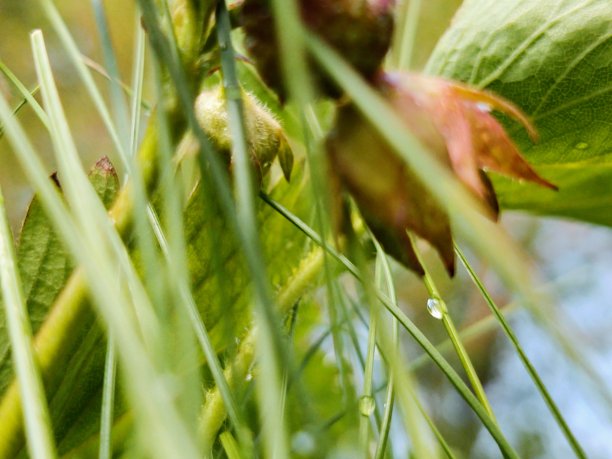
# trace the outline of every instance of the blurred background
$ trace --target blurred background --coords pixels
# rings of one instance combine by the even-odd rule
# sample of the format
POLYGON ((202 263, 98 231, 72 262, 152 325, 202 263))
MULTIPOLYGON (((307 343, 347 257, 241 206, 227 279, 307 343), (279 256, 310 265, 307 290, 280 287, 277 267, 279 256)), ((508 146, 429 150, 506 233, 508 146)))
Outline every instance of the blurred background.
MULTIPOLYGON (((608 228, 557 219, 535 217, 515 212, 503 214, 502 223, 530 255, 541 276, 540 284, 552 300, 535 311, 529 312, 512 303, 513 299, 486 266, 474 264, 499 305, 508 305, 507 314, 526 351, 590 457, 600 459, 612 458, 612 267, 612 231, 608 228)), ((490 312, 462 268, 452 282, 446 279, 434 256, 430 258, 443 293, 460 328, 471 332, 466 344, 486 384, 486 389, 502 429, 525 458, 563 458, 572 456, 571 451, 513 350, 493 322, 484 319, 490 312)), ((37 27, 44 31, 64 106, 84 162, 88 166, 104 155, 117 159, 101 122, 48 25, 43 21, 35 1, 0 0, 0 59, 32 90, 36 81, 28 34, 37 27)), ((444 435, 466 458, 489 458, 498 456, 497 447, 437 369, 426 363, 417 370, 421 393, 444 435)), ((437 39, 447 26, 460 2, 456 0, 429 0, 423 2, 414 55, 416 69, 423 66, 437 39)), ((105 6, 121 74, 126 82, 130 80, 134 23, 134 2, 107 0, 105 6)), ((428 314, 426 309, 427 291, 413 275, 395 266, 401 304, 435 344, 445 337, 442 324, 428 314)), ((91 2, 57 0, 57 4, 85 56, 96 62, 103 62, 91 2)), ((32 192, 14 161, 6 140, 0 138, 0 184, 5 194, 13 227, 17 231, 32 192)), ((50 174, 54 170, 49 139, 32 110, 26 106, 17 115, 47 162, 50 174)), ((14 107, 22 100, 9 81, 0 76, 0 90, 14 107)), ((421 351, 407 339, 408 358, 418 360, 421 351)), ((394 442, 400 456, 407 444, 394 442)), ((104 91, 107 87, 103 76, 97 80, 104 91)))

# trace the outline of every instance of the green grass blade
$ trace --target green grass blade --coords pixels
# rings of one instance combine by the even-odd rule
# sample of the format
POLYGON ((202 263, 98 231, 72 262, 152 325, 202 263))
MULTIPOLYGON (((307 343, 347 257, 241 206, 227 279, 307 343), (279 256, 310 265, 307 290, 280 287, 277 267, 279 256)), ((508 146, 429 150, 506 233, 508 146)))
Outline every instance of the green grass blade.
POLYGON ((111 104, 114 117, 114 125, 117 130, 119 139, 123 142, 123 150, 128 151, 130 142, 128 109, 120 83, 121 78, 115 53, 112 44, 105 11, 101 0, 91 0, 94 12, 95 21, 98 29, 98 35, 102 47, 104 62, 109 75, 109 87, 111 100, 111 104))
POLYGON ((31 36, 35 64, 41 87, 41 91, 50 123, 50 133, 56 153, 60 175, 69 179, 64 181, 64 189, 65 195, 73 211, 78 225, 88 243, 92 246, 102 259, 106 259, 104 250, 112 250, 123 267, 130 287, 129 294, 133 296, 137 314, 141 323, 146 339, 155 340, 159 333, 159 326, 152 314, 152 308, 147 306, 149 302, 130 259, 126 249, 107 216, 107 212, 90 183, 80 161, 79 156, 62 108, 46 51, 43 37, 41 31, 34 31, 31 36), (105 241, 109 246, 104 246, 105 241))
POLYGON ((68 53, 69 58, 76 69, 87 90, 91 100, 98 111, 116 149, 122 161, 128 168, 127 153, 127 144, 122 141, 102 96, 90 72, 84 63, 77 45, 58 11, 56 7, 51 0, 39 0, 44 12, 60 39, 64 48, 68 53))
MULTIPOLYGON (((107 80, 111 80, 111 77, 108 73, 103 66, 87 56, 81 54, 81 58, 84 64, 89 68, 107 80)), ((129 85, 120 80, 118 81, 114 81, 114 83, 120 86, 127 96, 132 97, 134 96, 133 92, 129 85)), ((144 110, 149 111, 151 110, 151 104, 144 100, 140 101, 144 110)))
POLYGON ((0 275, 2 286, 3 306, 5 307, 14 365, 19 384, 25 422, 26 435, 28 440, 28 451, 33 459, 51 459, 56 457, 56 450, 51 429, 51 423, 43 387, 35 359, 32 343, 32 335, 27 311, 18 274, 12 235, 7 220, 4 203, 4 198, 0 190, 0 275))
POLYGON ((260 364, 262 368, 257 386, 260 402, 260 415, 262 419, 268 457, 289 457, 289 445, 283 410, 286 378, 282 376, 280 366, 281 341, 276 315, 272 307, 271 296, 265 272, 257 228, 255 197, 244 120, 244 113, 240 88, 237 77, 234 50, 231 39, 231 27, 229 15, 225 2, 221 0, 216 9, 218 39, 221 56, 222 77, 225 90, 230 134, 232 141, 232 153, 235 163, 234 181, 236 194, 238 223, 243 228, 248 244, 245 248, 252 252, 253 270, 258 270, 258 278, 255 284, 255 318, 261 330, 258 339, 260 364))
POLYGON ((391 53, 393 57, 393 68, 406 70, 410 68, 417 34, 422 4, 422 0, 403 0, 400 4, 396 13, 396 20, 397 24, 395 37, 391 53))
MULTIPOLYGON (((403 327, 423 349, 429 357, 441 370, 460 395, 469 405, 495 440, 504 456, 510 458, 518 458, 517 454, 507 441, 495 422, 488 414, 479 401, 472 393, 449 363, 436 348, 398 306, 392 303, 387 296, 378 291, 376 293, 377 298, 385 307, 399 322, 403 327)), ((359 270, 352 262, 325 243, 318 234, 296 216, 291 214, 287 209, 264 194, 259 193, 263 200, 330 254, 349 272, 360 281, 365 282, 359 270)))
POLYGON ((220 435, 220 440, 223 448, 228 459, 240 459, 242 458, 238 444, 234 438, 231 433, 226 431, 220 435))
POLYGON ((431 430, 438 441, 441 447, 448 459, 456 459, 456 457, 452 450, 452 449, 446 440, 433 421, 426 411, 425 408, 415 394, 413 396, 414 401, 426 422, 431 430))
POLYGON ((102 406, 100 420, 100 432, 99 459, 111 459, 112 455, 112 430, 114 418, 114 408, 116 377, 116 351, 114 341, 111 336, 108 336, 108 340, 105 364, 102 402, 102 406))
MULTIPOLYGON (((264 269, 259 269, 257 257, 248 249, 250 242, 243 229, 237 222, 235 208, 227 178, 227 173, 224 169, 216 153, 212 148, 210 142, 198 124, 194 111, 191 85, 181 65, 176 48, 167 39, 162 32, 156 12, 156 8, 150 0, 139 0, 143 17, 143 21, 148 31, 152 46, 160 60, 168 70, 178 96, 179 102, 190 128, 194 133, 202 151, 199 157, 202 176, 200 191, 203 195, 206 202, 212 204, 211 208, 219 208, 228 220, 231 227, 238 236, 245 249, 251 272, 256 284, 261 286, 264 269), (218 203, 213 202, 213 196, 218 199, 218 203)), ((216 432, 217 428, 216 420, 226 418, 223 410, 220 393, 216 392, 212 399, 220 402, 221 408, 214 410, 216 419, 211 422, 212 426, 209 430, 216 432)), ((248 355, 245 360, 250 360, 248 355)), ((214 437, 209 440, 214 442, 214 437)), ((204 431, 208 431, 205 426, 204 431)), ((220 404, 215 402, 216 406, 220 404)))
POLYGON ((437 307, 441 315, 440 319, 442 320, 445 329, 476 395, 492 419, 495 419, 494 413, 486 395, 486 393, 467 351, 461 340, 445 302, 442 298, 424 261, 417 246, 415 236, 410 236, 413 249, 416 256, 423 268, 425 273, 423 277, 423 281, 428 291, 431 300, 437 302, 437 307))
POLYGON ((40 89, 36 86, 35 90, 29 91, 26 87, 6 65, 0 60, 0 70, 17 89, 24 99, 32 108, 44 125, 47 127, 48 123, 46 114, 34 97, 35 93, 40 89))
MULTIPOLYGON (((387 399, 391 398, 394 390, 398 396, 398 400, 404 415, 404 423, 408 430, 413 446, 413 454, 417 457, 437 457, 439 453, 430 447, 431 443, 422 430, 419 416, 423 417, 429 425, 433 424, 418 399, 417 390, 417 385, 412 373, 404 362, 406 361, 399 345, 399 323, 396 318, 392 316, 391 321, 393 328, 392 338, 388 339, 386 334, 382 332, 380 341, 385 350, 384 355, 389 371, 389 380, 387 390, 387 399)), ((373 238, 377 253, 376 264, 376 271, 377 290, 388 297, 392 304, 397 305, 394 282, 390 270, 387 257, 378 241, 373 238)), ((377 457, 382 457, 384 453, 384 432, 381 433, 376 451, 377 457)), ((389 424, 391 413, 389 412, 389 424)), ((430 429, 435 433, 436 429, 430 429)), ((441 443, 445 443, 443 437, 441 443)))
MULTIPOLYGON (((172 283, 176 286, 179 303, 184 307, 198 342, 206 359, 214 381, 218 389, 229 417, 237 432, 242 446, 247 447, 247 442, 244 436, 246 429, 241 413, 231 391, 216 353, 194 299, 189 283, 189 274, 187 268, 182 211, 179 177, 175 174, 169 147, 170 142, 167 121, 160 111, 159 116, 159 129, 162 137, 160 152, 160 170, 164 171, 161 178, 162 187, 167 191, 165 211, 169 226, 170 244, 166 239, 155 213, 151 210, 150 217, 155 220, 152 226, 156 232, 156 236, 169 267, 168 275, 174 279, 172 283)), ((161 82, 158 81, 158 95, 163 101, 161 82)), ((217 275, 225 274, 218 271, 217 275)))
MULTIPOLYGON (((47 172, 38 155, 35 151, 18 121, 13 116, 5 98, 0 96, 0 118, 5 128, 6 137, 13 149, 29 182, 34 188, 45 208, 55 228, 56 232, 67 246, 71 248, 73 254, 85 253, 75 228, 76 224, 67 210, 63 200, 56 187, 49 179, 47 172)), ((6 417, 7 409, 10 413, 3 428, 4 432, 20 432, 20 418, 13 414, 16 409, 14 401, 9 407, 3 406, 3 413, 6 417)), ((12 451, 15 446, 15 438, 6 438, 0 445, 0 456, 10 454, 6 451, 12 451)))
MULTIPOLYGON (((379 439, 376 448, 375 459, 383 459, 387 449, 395 399, 395 379, 389 371, 385 401, 385 410, 383 414, 383 420, 380 429, 379 439)), ((392 302, 397 303, 395 291, 395 287, 391 273, 389 264, 386 256, 378 244, 377 245, 376 272, 376 284, 380 291, 386 293, 392 302)), ((392 317, 392 337, 391 339, 393 348, 398 349, 400 344, 399 339, 399 325, 396 319, 392 317)))
POLYGON ((140 24, 139 18, 135 18, 136 25, 135 52, 133 62, 133 72, 131 96, 131 102, 130 146, 129 152, 131 157, 136 157, 139 141, 141 110, 144 106, 142 98, 143 85, 144 81, 144 69, 145 59, 146 39, 144 31, 140 24))
POLYGON ((499 323, 518 355, 525 368, 546 404, 566 439, 577 457, 583 459, 587 457, 586 454, 564 418, 562 414, 530 360, 527 356, 516 335, 505 318, 503 313, 491 297, 486 288, 473 269, 460 248, 455 244, 455 250, 459 258, 488 305, 491 311, 499 323))
MULTIPOLYGON (((74 226, 60 216, 54 220, 60 237, 64 237, 77 261, 84 267, 94 301, 116 337, 127 378, 131 381, 127 389, 139 416, 139 420, 151 439, 145 445, 152 456, 167 457, 178 453, 183 457, 194 458, 198 456, 197 449, 173 404, 168 393, 159 386, 160 377, 146 350, 146 345, 141 341, 140 332, 149 345, 159 341, 159 324, 153 315, 147 296, 137 278, 126 251, 107 216, 103 207, 89 184, 79 163, 53 80, 41 33, 37 30, 32 36, 35 61, 39 75, 43 97, 49 116, 52 137, 58 154, 57 158, 61 169, 69 179, 63 182, 68 200, 75 210, 75 216, 78 220, 74 226), (117 265, 122 268, 122 273, 127 285, 117 282, 117 265), (132 314, 135 310, 138 322, 132 314)), ((57 195, 44 196, 44 186, 39 177, 41 171, 34 171, 28 166, 42 201, 55 211, 59 204, 51 201, 57 195)), ((18 154, 28 156, 36 156, 31 149, 24 151, 15 148, 18 154)), ((55 217, 60 213, 52 212, 50 216, 55 217)), ((27 157, 22 164, 32 160, 27 157)))
POLYGON ((370 446, 370 415, 374 412, 376 403, 373 392, 374 363, 376 346, 376 330, 378 326, 376 312, 371 309, 376 306, 373 302, 370 307, 371 308, 368 334, 368 341, 365 366, 364 371, 364 380, 362 394, 360 398, 360 438, 363 454, 367 457, 370 446))

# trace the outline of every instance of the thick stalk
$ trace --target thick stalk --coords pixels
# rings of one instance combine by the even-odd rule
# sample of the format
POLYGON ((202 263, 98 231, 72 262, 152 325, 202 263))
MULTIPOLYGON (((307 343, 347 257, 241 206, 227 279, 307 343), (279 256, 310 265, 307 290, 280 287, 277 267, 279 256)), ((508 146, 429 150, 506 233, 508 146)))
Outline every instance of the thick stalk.
MULTIPOLYGON (((317 247, 305 258, 294 275, 287 283, 279 294, 277 302, 280 314, 287 313, 312 286, 316 279, 320 275, 323 268, 324 255, 323 250, 317 247)), ((199 430, 206 445, 212 443, 227 417, 227 411, 224 405, 222 396, 217 386, 207 393, 202 411, 199 430)), ((253 327, 240 344, 236 355, 231 364, 224 372, 228 385, 234 390, 246 384, 246 378, 255 356, 254 352, 257 332, 253 327)))

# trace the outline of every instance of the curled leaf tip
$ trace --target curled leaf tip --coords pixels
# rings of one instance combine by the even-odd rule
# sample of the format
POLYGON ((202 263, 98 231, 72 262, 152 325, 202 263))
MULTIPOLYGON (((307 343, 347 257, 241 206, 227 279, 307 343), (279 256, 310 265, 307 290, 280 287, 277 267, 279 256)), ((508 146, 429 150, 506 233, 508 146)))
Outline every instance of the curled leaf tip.
POLYGON ((499 96, 488 91, 472 88, 464 84, 455 82, 449 82, 452 86, 454 91, 465 101, 472 101, 476 104, 475 108, 484 111, 496 110, 507 115, 520 123, 525 129, 533 142, 538 142, 539 135, 537 130, 527 115, 513 103, 499 96))

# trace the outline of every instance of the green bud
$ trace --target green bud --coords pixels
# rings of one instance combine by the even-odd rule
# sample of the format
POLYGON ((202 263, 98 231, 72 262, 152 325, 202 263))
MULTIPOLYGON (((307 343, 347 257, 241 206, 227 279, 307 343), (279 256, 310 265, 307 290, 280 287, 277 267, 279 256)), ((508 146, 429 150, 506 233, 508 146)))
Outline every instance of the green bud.
MULTIPOLYGON (((248 153, 253 167, 260 183, 267 174, 274 159, 278 156, 280 165, 286 180, 289 181, 293 164, 293 155, 283 132, 281 125, 271 112, 249 92, 242 90, 242 98, 244 110, 244 121, 248 153)), ((208 89, 200 93, 195 102, 196 115, 202 128, 211 140, 216 150, 223 154, 231 171, 233 163, 231 135, 225 97, 223 88, 219 85, 212 89, 208 89)))

